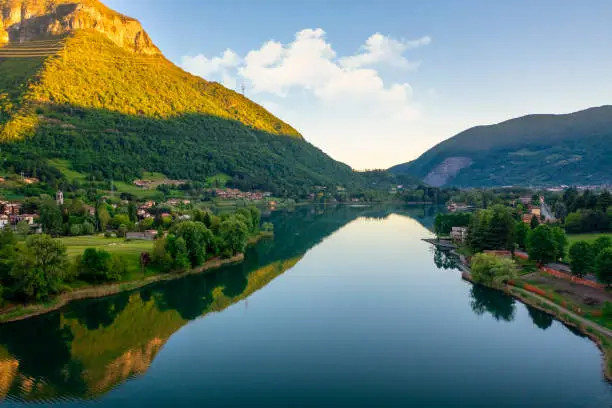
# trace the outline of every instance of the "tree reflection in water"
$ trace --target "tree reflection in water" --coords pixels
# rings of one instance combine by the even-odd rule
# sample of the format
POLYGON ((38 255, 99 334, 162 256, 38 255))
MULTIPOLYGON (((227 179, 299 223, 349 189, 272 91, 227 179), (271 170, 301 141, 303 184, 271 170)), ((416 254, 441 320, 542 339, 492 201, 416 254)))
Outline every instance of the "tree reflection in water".
POLYGON ((470 292, 471 304, 472 310, 478 315, 482 315, 489 312, 496 320, 501 320, 510 322, 514 319, 515 309, 515 300, 511 297, 501 293, 499 291, 480 285, 473 285, 470 292))
POLYGON ((543 330, 547 329, 552 325, 553 321, 553 317, 547 313, 530 306, 527 306, 528 312, 535 326, 543 330))
POLYGON ((439 269, 443 269, 447 270, 452 269, 457 269, 459 261, 456 256, 452 255, 450 252, 441 250, 435 247, 434 252, 434 263, 439 269))

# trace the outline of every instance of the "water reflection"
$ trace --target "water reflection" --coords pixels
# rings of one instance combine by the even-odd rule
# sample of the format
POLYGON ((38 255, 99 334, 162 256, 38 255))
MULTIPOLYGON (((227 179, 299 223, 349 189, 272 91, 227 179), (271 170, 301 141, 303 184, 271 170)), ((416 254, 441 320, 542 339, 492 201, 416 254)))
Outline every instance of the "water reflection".
POLYGON ((511 297, 503 294, 496 290, 480 285, 472 285, 470 292, 471 304, 472 309, 477 315, 481 315, 488 313, 497 320, 501 320, 509 322, 514 319, 515 311, 515 300, 511 297))
POLYGON ((441 269, 450 270, 458 269, 458 263, 459 261, 456 256, 452 254, 448 251, 441 250, 437 248, 434 248, 434 262, 437 267, 441 269))
POLYGON ((553 317, 549 314, 530 306, 526 306, 528 311, 528 313, 532 320, 535 326, 543 330, 548 329, 552 325, 553 321, 553 317))
MULTIPOLYGON (((390 209, 337 207, 339 208, 301 208, 297 210, 272 213, 269 218, 275 225, 275 239, 263 242, 247 251, 245 263, 228 267, 207 275, 195 275, 179 280, 157 284, 132 293, 125 293, 107 298, 77 302, 58 312, 10 324, 0 325, 0 400, 4 397, 21 401, 46 401, 69 398, 86 399, 94 398, 110 390, 130 378, 145 373, 170 336, 191 320, 222 310, 245 299, 294 266, 308 250, 357 217, 386 218, 396 210, 390 209)), ((433 212, 418 207, 397 209, 406 215, 413 214, 424 224, 433 224, 433 212)))

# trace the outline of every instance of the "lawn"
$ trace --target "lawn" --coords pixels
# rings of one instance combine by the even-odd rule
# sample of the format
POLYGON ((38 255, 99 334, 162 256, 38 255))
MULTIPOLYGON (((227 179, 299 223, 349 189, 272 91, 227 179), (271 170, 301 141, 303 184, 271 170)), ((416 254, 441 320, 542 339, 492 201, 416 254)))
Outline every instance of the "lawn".
MULTIPOLYGON (((109 253, 118 255, 124 258, 127 262, 128 272, 126 276, 123 276, 122 281, 128 281, 142 278, 142 273, 140 265, 140 256, 142 252, 150 252, 153 247, 153 242, 144 240, 127 240, 120 238, 106 238, 102 235, 96 235, 94 236, 87 236, 56 238, 66 245, 67 249, 67 255, 71 258, 83 254, 87 248, 92 248, 103 249, 109 253)), ((148 273, 155 272, 153 269, 147 268, 148 273)), ((79 286, 78 281, 73 286, 79 286)))
POLYGON ((88 248, 101 248, 110 253, 114 253, 120 255, 135 256, 139 257, 142 252, 152 251, 153 242, 144 240, 132 240, 128 241, 121 238, 106 238, 102 235, 96 235, 94 236, 86 236, 57 238, 66 245, 68 255, 72 257, 83 253, 88 248))
POLYGON ((114 184, 116 191, 120 193, 124 192, 131 194, 140 199, 148 199, 152 200, 159 201, 164 197, 163 193, 155 189, 148 190, 139 187, 133 184, 128 183, 120 181, 115 181, 114 184))
POLYGON ((587 233, 583 234, 568 234, 568 240, 570 245, 574 243, 575 242, 583 240, 589 242, 591 242, 602 236, 607 236, 611 238, 612 238, 612 233, 587 233))
POLYGON ((68 160, 55 159, 49 160, 49 164, 55 167, 70 181, 77 180, 80 182, 84 182, 87 178, 86 174, 75 171, 70 168, 70 163, 68 160))

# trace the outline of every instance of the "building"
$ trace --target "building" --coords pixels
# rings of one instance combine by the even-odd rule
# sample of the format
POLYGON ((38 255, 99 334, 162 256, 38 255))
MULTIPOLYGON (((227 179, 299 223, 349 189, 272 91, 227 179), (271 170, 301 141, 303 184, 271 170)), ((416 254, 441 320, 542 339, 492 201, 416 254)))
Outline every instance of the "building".
POLYGON ((27 222, 28 225, 33 225, 34 223, 34 219, 38 216, 34 214, 21 214, 23 215, 18 215, 14 217, 15 223, 18 223, 23 221, 27 222))
POLYGON ((9 216, 4 214, 1 214, 0 217, 0 229, 4 229, 6 226, 10 224, 9 216))
POLYGON ((468 228, 466 227, 452 227, 452 229, 450 233, 451 239, 456 242, 463 243, 467 242, 468 232, 468 228))
POLYGON ((59 206, 62 206, 64 203, 64 196, 62 191, 57 191, 56 194, 56 201, 59 206))
POLYGON ((95 216, 96 212, 96 208, 92 206, 88 205, 84 205, 83 207, 84 209, 89 215, 94 216, 95 216))
POLYGON ((143 240, 154 240, 159 231, 155 230, 147 230, 143 232, 128 232, 126 235, 126 239, 143 240))

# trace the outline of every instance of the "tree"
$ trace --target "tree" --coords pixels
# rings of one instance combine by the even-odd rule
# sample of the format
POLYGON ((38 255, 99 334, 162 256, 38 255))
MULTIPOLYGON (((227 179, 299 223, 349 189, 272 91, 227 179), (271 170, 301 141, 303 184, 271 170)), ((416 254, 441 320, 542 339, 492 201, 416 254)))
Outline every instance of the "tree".
POLYGON ((101 205, 98 207, 97 214, 98 221, 99 223, 100 231, 106 231, 106 230, 108 226, 111 221, 111 217, 105 205, 101 205))
POLYGON ((206 259, 206 250, 213 238, 213 234, 203 223, 191 221, 184 221, 179 223, 170 230, 170 233, 179 238, 184 238, 189 260, 192 267, 200 266, 206 259))
POLYGON ((540 225, 529 233, 527 243, 529 258, 541 264, 548 263, 554 261, 557 251, 557 245, 550 227, 544 224, 540 225))
POLYGON ((60 209, 54 201, 48 200, 41 205, 40 212, 40 222, 42 226, 45 233, 53 235, 60 235, 63 230, 63 219, 62 214, 60 209))
POLYGON ((236 217, 231 217, 221 222, 219 228, 219 234, 223 241, 226 254, 231 256, 244 251, 248 236, 248 227, 236 217))
POLYGON ((236 211, 235 217, 240 218, 242 222, 246 225, 249 232, 249 233, 254 231, 254 225, 251 213, 248 209, 244 208, 241 208, 236 211))
POLYGON ((612 196, 608 190, 603 190, 605 191, 602 191, 598 198, 598 204, 601 208, 604 213, 607 213, 608 208, 609 208, 612 203, 612 196))
POLYGON ((490 249, 503 249, 514 250, 514 232, 515 222, 509 209, 502 205, 495 205, 491 207, 491 216, 487 226, 488 244, 490 249))
POLYGON ((96 282, 106 280, 108 274, 110 274, 112 262, 111 254, 102 249, 91 248, 87 248, 80 259, 79 275, 84 280, 96 282))
POLYGON ((481 253, 474 256, 471 263, 471 270, 472 278, 477 282, 487 284, 500 283, 507 280, 516 278, 517 274, 516 265, 512 259, 506 258, 501 258, 494 255, 481 253))
POLYGON ((112 219, 112 224, 113 228, 118 229, 121 225, 125 225, 127 227, 131 225, 131 222, 128 215, 126 214, 116 214, 112 219))
POLYGON ((178 270, 183 270, 188 269, 191 265, 188 252, 186 243, 184 238, 175 236, 170 234, 167 239, 167 245, 168 251, 171 255, 173 260, 173 269, 178 270))
POLYGON ((17 223, 16 228, 16 232, 17 234, 20 238, 21 239, 25 240, 30 231, 30 226, 28 222, 24 220, 17 223))
POLYGON ((253 206, 249 206, 248 208, 251 214, 252 224, 253 224, 253 228, 252 232, 257 232, 261 223, 261 212, 258 207, 253 206))
POLYGON ((532 217, 530 222, 530 226, 532 230, 536 228, 540 225, 539 221, 536 215, 534 214, 532 217))
POLYGON ((152 251, 151 256, 152 263, 158 267, 163 271, 167 271, 171 269, 173 265, 173 261, 172 256, 168 251, 168 242, 167 238, 163 237, 162 238, 155 240, 152 251))
POLYGON ((567 232, 572 233, 577 233, 582 232, 582 216, 580 212, 574 212, 566 216, 565 222, 565 227, 567 232))
POLYGON ((128 230, 128 228, 125 224, 121 224, 118 228, 117 232, 117 236, 123 238, 125 238, 127 234, 128 230))
POLYGON ((604 249, 612 247, 612 239, 608 236, 601 236, 596 239, 592 244, 593 256, 596 257, 601 253, 604 249))
POLYGON ((555 243, 555 261, 559 261, 561 259, 565 257, 568 242, 567 237, 564 230, 558 227, 552 227, 551 230, 552 237, 555 243))
POLYGON ((567 208, 567 206, 561 201, 556 201, 553 207, 553 213, 556 219, 564 220, 568 213, 567 208))
POLYGON ((519 248, 524 249, 526 248, 528 233, 529 235, 530 228, 528 224, 523 222, 518 222, 515 226, 515 233, 514 231, 516 242, 519 248))
POLYGON ((269 222, 266 222, 262 224, 262 230, 265 232, 273 232, 274 230, 274 226, 273 224, 269 222))
POLYGON ((131 201, 128 205, 128 214, 129 220, 133 223, 137 221, 138 220, 137 213, 137 209, 136 205, 132 202, 131 201))
POLYGON ((609 286, 612 282, 612 248, 606 248, 597 256, 596 261, 596 272, 599 282, 603 283, 609 286))
POLYGON ((594 263, 594 254, 592 245, 585 241, 578 241, 571 245, 569 252, 571 272, 576 276, 582 277, 593 271, 594 263))
POLYGON ((15 287, 17 292, 29 298, 35 298, 39 300, 46 299, 50 295, 59 291, 59 286, 63 279, 64 274, 67 268, 66 248, 61 241, 55 240, 48 235, 32 235, 26 240, 25 249, 18 254, 15 263, 11 272, 12 277, 15 281, 15 287))

